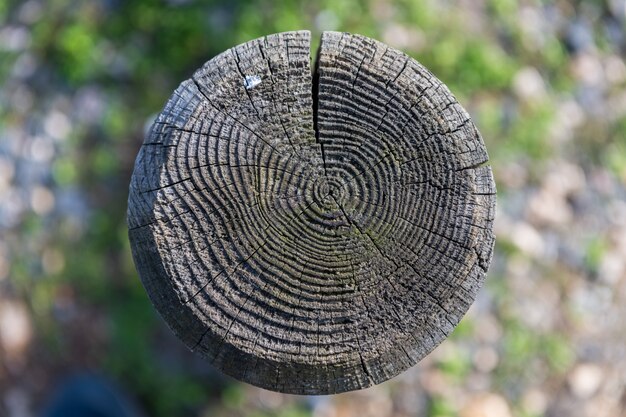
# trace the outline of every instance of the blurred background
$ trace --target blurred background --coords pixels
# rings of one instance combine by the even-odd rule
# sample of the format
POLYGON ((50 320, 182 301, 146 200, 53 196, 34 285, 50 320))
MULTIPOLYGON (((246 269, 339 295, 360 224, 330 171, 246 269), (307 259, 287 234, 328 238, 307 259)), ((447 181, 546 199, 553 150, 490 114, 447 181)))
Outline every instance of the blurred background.
POLYGON ((626 64, 626 1, 405 0, 316 1, 186 0, 0 0, 0 416, 36 417, 62 379, 77 370, 93 370, 112 378, 150 416, 334 417, 393 416, 531 417, 550 416, 626 417, 626 64), (169 331, 149 303, 130 258, 125 216, 129 177, 146 128, 178 84, 212 56, 232 46, 268 33, 309 28, 317 42, 322 30, 347 31, 373 37, 410 54, 445 82, 473 117, 487 144, 498 188, 497 241, 494 259, 483 290, 452 336, 415 367, 395 379, 364 391, 328 397, 299 397, 268 392, 225 378, 190 352, 169 331))

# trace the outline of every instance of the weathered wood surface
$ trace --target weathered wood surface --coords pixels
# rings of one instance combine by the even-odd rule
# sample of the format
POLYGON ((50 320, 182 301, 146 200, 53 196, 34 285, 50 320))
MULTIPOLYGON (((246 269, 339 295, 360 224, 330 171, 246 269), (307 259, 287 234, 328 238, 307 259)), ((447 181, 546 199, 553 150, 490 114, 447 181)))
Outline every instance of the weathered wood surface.
POLYGON ((425 68, 405 54, 367 37, 333 32, 323 33, 316 69, 312 75, 309 31, 275 34, 239 45, 215 57, 179 86, 155 122, 138 155, 130 189, 128 219, 133 255, 141 279, 152 301, 176 334, 189 346, 227 374, 260 387, 290 393, 323 394, 355 390, 385 381, 415 364, 447 336, 468 309, 482 283, 492 255, 495 188, 481 135, 448 89, 425 68))

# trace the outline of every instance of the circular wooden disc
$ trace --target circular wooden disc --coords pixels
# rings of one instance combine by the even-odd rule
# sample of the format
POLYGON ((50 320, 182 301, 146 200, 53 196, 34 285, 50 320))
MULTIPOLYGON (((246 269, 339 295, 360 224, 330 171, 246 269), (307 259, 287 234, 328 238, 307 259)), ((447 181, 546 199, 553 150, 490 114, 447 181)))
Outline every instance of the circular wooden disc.
POLYGON ((141 279, 152 301, 176 334, 193 350, 199 352, 226 374, 261 387, 289 393, 324 394, 360 389, 386 380, 415 364, 449 334, 470 306, 483 280, 492 255, 495 188, 483 141, 468 115, 445 86, 420 64, 398 51, 367 37, 325 31, 312 75, 309 31, 274 34, 239 45, 210 60, 174 92, 155 122, 138 155, 130 189, 128 220, 133 254, 141 279))

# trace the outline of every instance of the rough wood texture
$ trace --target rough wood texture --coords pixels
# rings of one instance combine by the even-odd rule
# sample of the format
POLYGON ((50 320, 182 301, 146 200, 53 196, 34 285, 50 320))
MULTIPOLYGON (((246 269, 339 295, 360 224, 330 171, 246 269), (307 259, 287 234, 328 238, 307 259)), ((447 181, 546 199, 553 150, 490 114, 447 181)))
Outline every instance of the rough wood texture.
POLYGON ((489 266, 494 242, 495 187, 480 134, 448 89, 425 68, 403 53, 367 37, 333 32, 324 32, 314 74, 311 70, 309 31, 275 34, 239 45, 214 58, 178 87, 155 122, 138 155, 130 189, 128 220, 134 260, 150 299, 177 335, 188 345, 230 376, 269 389, 291 393, 324 394, 354 390, 383 382, 415 364, 449 334, 471 304, 489 266))

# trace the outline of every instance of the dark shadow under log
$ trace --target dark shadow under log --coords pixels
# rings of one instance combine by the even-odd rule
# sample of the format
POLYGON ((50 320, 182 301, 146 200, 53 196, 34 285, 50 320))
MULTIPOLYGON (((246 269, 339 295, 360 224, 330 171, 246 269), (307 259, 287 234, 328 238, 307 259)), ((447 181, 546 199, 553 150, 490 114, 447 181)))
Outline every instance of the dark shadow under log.
POLYGON ((128 215, 129 234, 135 263, 151 300, 176 334, 189 346, 227 374, 260 387, 289 393, 324 394, 356 390, 387 380, 418 362, 450 333, 472 303, 490 264, 494 241, 495 188, 483 140, 468 115, 445 86, 419 63, 393 48, 363 36, 332 32, 323 33, 315 75, 311 71, 309 31, 274 34, 239 45, 213 58, 178 87, 155 122, 138 155, 130 187, 128 215))

